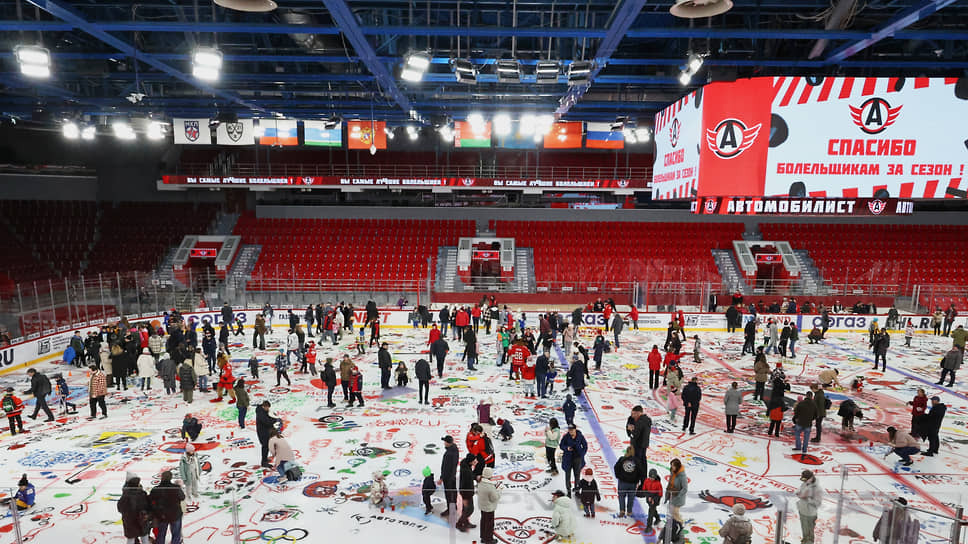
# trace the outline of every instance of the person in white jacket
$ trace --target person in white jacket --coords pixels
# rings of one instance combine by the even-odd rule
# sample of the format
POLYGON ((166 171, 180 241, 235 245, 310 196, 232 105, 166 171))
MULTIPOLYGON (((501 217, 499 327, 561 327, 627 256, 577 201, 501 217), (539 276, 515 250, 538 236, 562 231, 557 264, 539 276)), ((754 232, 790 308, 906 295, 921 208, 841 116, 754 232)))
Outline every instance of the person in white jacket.
POLYGON ((151 389, 151 378, 157 375, 157 371, 155 363, 155 359, 150 353, 149 348, 144 348, 142 353, 137 360, 137 369, 140 380, 141 390, 144 391, 151 389))
POLYGON ((493 480, 493 468, 487 467, 482 470, 481 479, 477 486, 478 505, 480 510, 480 532, 481 544, 495 544, 494 531, 494 526, 495 512, 501 496, 501 492, 499 488, 500 483, 493 480))
POLYGON ((798 501, 797 506, 800 519, 802 535, 801 540, 801 544, 813 544, 815 539, 814 534, 814 529, 818 514, 818 510, 822 502, 822 496, 823 492, 813 472, 809 470, 803 470, 801 476, 802 483, 797 492, 798 501))
POLYGON ((200 467, 195 447, 190 442, 186 444, 184 453, 179 462, 179 470, 180 476, 184 484, 186 497, 197 499, 199 497, 198 486, 201 474, 200 467))
POLYGON ((557 489, 553 494, 553 511, 551 524, 559 540, 568 540, 574 537, 575 524, 576 524, 572 500, 566 496, 565 492, 557 489))
POLYGON ((198 378, 198 390, 201 392, 209 392, 208 385, 209 368, 208 363, 203 353, 201 347, 196 347, 196 350, 193 361, 193 366, 198 378))

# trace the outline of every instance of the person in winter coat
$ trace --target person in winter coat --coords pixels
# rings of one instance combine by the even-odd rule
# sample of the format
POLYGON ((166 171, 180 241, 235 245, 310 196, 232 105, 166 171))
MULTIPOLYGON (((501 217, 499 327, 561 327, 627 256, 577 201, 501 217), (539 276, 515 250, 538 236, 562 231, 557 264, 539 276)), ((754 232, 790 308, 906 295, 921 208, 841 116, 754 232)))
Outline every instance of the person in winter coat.
POLYGON ((897 429, 892 426, 887 428, 888 442, 892 449, 884 456, 885 460, 892 453, 896 454, 901 458, 903 466, 910 466, 913 462, 910 456, 920 451, 917 441, 908 433, 897 429))
POLYGON ((158 362, 158 373, 163 382, 166 394, 174 394, 176 391, 176 377, 177 367, 175 363, 167 353, 163 353, 158 362))
POLYGON ((494 522, 495 512, 501 497, 500 483, 495 481, 492 468, 486 467, 482 471, 480 480, 477 485, 477 490, 478 506, 481 512, 480 521, 480 534, 481 544, 497 544, 494 535, 494 522))
POLYGON ((594 342, 593 347, 594 357, 593 357, 595 364, 595 370, 598 371, 601 369, 602 361, 606 346, 606 341, 602 335, 597 335, 594 342))
POLYGON ((158 329, 157 331, 152 330, 148 340, 148 347, 149 351, 156 361, 160 360, 160 356, 165 350, 165 342, 162 329, 158 329))
POLYGON ((572 388, 576 397, 580 397, 586 385, 585 379, 588 375, 587 366, 582 361, 578 354, 574 354, 567 376, 570 380, 572 388))
POLYGON ((392 368, 392 358, 387 348, 388 344, 384 341, 380 346, 378 353, 378 363, 381 374, 381 388, 385 390, 391 388, 390 383, 392 368))
POLYGON ((645 469, 633 453, 633 448, 630 447, 625 449, 625 454, 617 460, 613 468, 613 471, 617 480, 619 511, 618 517, 623 518, 628 514, 631 515, 633 507, 635 495, 640 483, 643 479, 645 475, 645 469))
POLYGON ((651 418, 644 413, 644 409, 640 404, 632 408, 627 427, 627 432, 630 438, 630 445, 633 449, 636 456, 639 461, 643 466, 647 466, 647 451, 649 447, 652 428, 652 423, 651 418))
POLYGON ((569 540, 573 538, 576 523, 569 492, 567 498, 562 490, 557 490, 552 494, 553 510, 551 521, 551 525, 559 540, 569 540))
POLYGON ((179 461, 179 474, 184 486, 186 496, 195 499, 199 498, 198 486, 201 475, 201 471, 195 447, 190 443, 185 446, 184 452, 179 461))
POLYGON ((415 372, 415 376, 418 382, 418 403, 425 404, 429 404, 429 385, 432 377, 431 373, 430 366, 426 359, 419 359, 415 364, 414 370, 415 372))
POLYGON ((620 314, 616 313, 613 318, 611 326, 614 338, 615 348, 617 351, 620 347, 620 335, 623 331, 624 327, 624 320, 620 314))
POLYGON ((39 411, 43 410, 48 417, 47 422, 54 421, 54 417, 50 409, 47 404, 46 398, 52 391, 52 387, 49 378, 42 373, 37 372, 35 368, 31 368, 26 371, 30 379, 30 388, 22 393, 34 395, 35 401, 35 407, 32 415, 28 416, 32 419, 36 419, 39 411))
POLYGON ((424 480, 422 484, 422 497, 425 508, 425 516, 430 514, 432 511, 432 507, 431 498, 437 489, 436 481, 432 469, 428 466, 423 469, 424 480))
POLYGON ((16 435, 18 431, 23 434, 24 430, 21 416, 24 406, 23 401, 14 395, 14 390, 11 386, 5 389, 5 393, 0 402, 7 418, 11 435, 16 435))
POLYGON ((809 470, 802 471, 800 479, 802 483, 796 494, 798 498, 797 505, 801 526, 801 544, 813 544, 815 539, 814 530, 819 508, 822 502, 822 490, 819 485, 813 472, 809 470))
POLYGON ((743 504, 738 503, 732 506, 732 514, 720 530, 719 535, 724 538, 724 544, 750 544, 753 530, 751 521, 745 516, 746 510, 743 504))
POLYGON ((240 428, 245 429, 245 418, 250 402, 249 396, 245 386, 246 386, 245 379, 240 376, 233 385, 234 395, 237 402, 236 406, 238 411, 238 421, 240 428))
POLYGON ((765 384, 769 376, 770 370, 762 345, 757 350, 756 358, 754 364, 754 369, 755 389, 753 399, 762 401, 765 388, 765 384))
POLYGON ((442 378, 445 360, 446 356, 449 351, 449 344, 443 338, 438 336, 430 345, 429 355, 433 357, 436 362, 438 378, 442 378))
MULTIPOLYGON (((658 473, 656 469, 650 469, 647 477, 643 482, 642 486, 649 509, 647 514, 646 529, 651 529, 652 525, 657 523, 661 520, 657 509, 662 500, 663 493, 662 484, 658 473)), ((628 515, 631 515, 631 501, 630 503, 630 509, 626 511, 628 515)))
POLYGON ((147 544, 149 540, 149 534, 151 530, 151 511, 147 494, 141 486, 141 478, 128 473, 120 498, 117 503, 117 509, 121 516, 124 535, 127 540, 127 544, 135 544, 136 540, 143 544, 147 544))
POLYGON ((269 443, 271 432, 275 430, 276 424, 280 421, 270 414, 271 403, 267 400, 256 407, 256 428, 257 434, 261 447, 261 457, 260 466, 267 468, 274 468, 269 462, 269 443))
POLYGON ((151 389, 151 378, 157 373, 155 359, 150 353, 148 348, 144 348, 142 353, 137 360, 137 366, 141 390, 144 391, 151 389))
POLYGON ((346 407, 352 407, 354 401, 358 401, 358 407, 364 407, 364 402, 362 394, 363 382, 363 377, 358 367, 354 365, 351 372, 350 384, 351 388, 349 402, 346 407))
POLYGON ((854 432, 854 417, 863 418, 862 412, 853 400, 848 398, 841 402, 838 410, 838 414, 842 419, 842 430, 846 432, 854 432))
POLYGON ((684 413, 684 417, 682 429, 684 431, 688 429, 691 435, 695 434, 695 424, 702 396, 702 392, 698 383, 698 378, 693 377, 687 385, 683 389, 681 396, 683 401, 684 413))
POLYGON ((199 392, 209 392, 209 382, 210 366, 205 356, 201 352, 201 348, 196 348, 194 356, 192 360, 197 379, 199 392))
POLYGON ((666 490, 666 496, 665 500, 671 505, 672 517, 677 521, 682 523, 683 519, 680 512, 680 508, 685 505, 685 501, 688 490, 688 481, 681 462, 677 457, 670 462, 670 478, 666 490))
POLYGON ((795 404, 793 417, 795 440, 794 451, 800 450, 802 454, 806 454, 810 437, 812 427, 817 416, 817 409, 812 396, 812 392, 809 391, 805 393, 804 398, 795 404))
POLYGON ((817 412, 817 416, 815 422, 816 435, 810 442, 819 443, 821 439, 823 421, 826 417, 827 405, 827 399, 823 390, 820 385, 815 383, 810 386, 817 412))
POLYGON ((779 331, 777 323, 772 319, 767 322, 767 333, 769 341, 767 348, 767 353, 780 354, 778 345, 779 343, 779 331))
POLYGON ((572 398, 570 394, 566 394, 566 398, 561 408, 565 416, 566 424, 568 426, 574 426, 574 417, 576 409, 576 405, 572 398))
POLYGON ((740 405, 742 401, 742 394, 738 389, 738 383, 734 381, 729 389, 724 394, 724 410, 726 418, 726 433, 733 433, 735 428, 740 409, 740 405))
POLYGON ((952 347, 945 355, 941 362, 941 375, 937 385, 943 385, 946 375, 950 378, 947 387, 952 388, 956 377, 956 372, 962 364, 963 360, 963 352, 956 347, 952 347))
POLYGON ((265 350, 265 334, 267 329, 266 324, 266 320, 262 313, 256 314, 253 332, 253 340, 252 349, 265 350))
POLYGON ((97 407, 100 406, 102 414, 102 419, 107 418, 107 414, 105 398, 107 393, 107 380, 105 374, 95 366, 91 365, 91 375, 89 381, 89 400, 91 412, 90 421, 96 417, 97 407))
POLYGON ((326 385, 327 391, 327 408, 333 408, 337 406, 333 401, 333 395, 337 386, 337 375, 333 365, 333 361, 332 357, 327 357, 320 377, 322 382, 326 385))
POLYGON ((935 456, 939 451, 939 433, 942 422, 946 413, 947 407, 938 396, 931 397, 931 408, 925 415, 921 417, 921 423, 919 426, 919 434, 927 439, 929 444, 928 450, 924 452, 924 456, 935 456))
POLYGON ((445 448, 442 458, 440 474, 444 491, 446 507, 441 516, 447 518, 450 514, 450 505, 456 505, 457 497, 457 471, 459 464, 459 452, 452 436, 447 435, 440 439, 444 442, 445 448))
POLYGON ((274 364, 277 376, 277 382, 276 387, 281 387, 281 380, 284 379, 287 381, 287 386, 291 386, 291 381, 288 376, 289 360, 286 353, 285 353, 280 349, 275 359, 274 364))
POLYGON ((649 353, 647 359, 649 366, 649 379, 650 389, 654 390, 658 388, 662 362, 663 358, 659 350, 657 345, 653 345, 652 349, 649 353))
POLYGON ((458 491, 462 503, 461 514, 456 523, 456 527, 459 531, 464 532, 477 526, 470 523, 469 517, 474 512, 474 483, 476 479, 476 467, 478 463, 477 457, 473 453, 468 453, 460 463, 458 491))
POLYGON ((171 471, 165 470, 161 475, 161 482, 151 490, 148 496, 150 508, 153 515, 157 532, 156 544, 165 544, 167 537, 168 530, 171 530, 173 544, 180 544, 182 540, 182 511, 181 504, 186 498, 182 488, 172 481, 173 476, 171 471))
POLYGON ((874 337, 872 347, 875 357, 874 365, 873 369, 877 370, 877 363, 879 359, 882 364, 882 372, 886 371, 886 356, 890 343, 890 337, 885 328, 881 328, 878 333, 874 337))
POLYGON ((562 333, 562 349, 566 358, 566 359, 571 357, 572 348, 575 335, 575 328, 573 324, 568 324, 562 333))
POLYGON ((562 467, 565 473, 565 477, 567 496, 571 498, 572 486, 571 481, 573 475, 575 480, 576 484, 580 476, 580 472, 585 464, 585 456, 588 449, 588 445, 586 439, 574 424, 569 424, 567 433, 562 438, 558 446, 562 451, 562 467))
POLYGON ((386 482, 385 475, 382 471, 375 471, 372 475, 372 482, 370 488, 370 501, 373 506, 382 506, 389 496, 389 490, 386 482))
POLYGON ((601 496, 599 491, 597 482, 594 478, 592 468, 585 468, 581 478, 578 482, 577 487, 578 496, 583 507, 585 517, 595 517, 595 500, 601 501, 601 496))
POLYGON ((740 355, 744 355, 748 352, 753 355, 754 351, 756 334, 756 330, 758 325, 758 321, 755 317, 750 319, 744 327, 744 344, 740 355))
MULTIPOLYGON (((191 404, 193 400, 193 395, 196 384, 198 380, 197 374, 192 363, 192 359, 184 359, 178 369, 178 373, 183 399, 186 403, 191 404)), ((207 372, 207 364, 205 368, 207 372)))

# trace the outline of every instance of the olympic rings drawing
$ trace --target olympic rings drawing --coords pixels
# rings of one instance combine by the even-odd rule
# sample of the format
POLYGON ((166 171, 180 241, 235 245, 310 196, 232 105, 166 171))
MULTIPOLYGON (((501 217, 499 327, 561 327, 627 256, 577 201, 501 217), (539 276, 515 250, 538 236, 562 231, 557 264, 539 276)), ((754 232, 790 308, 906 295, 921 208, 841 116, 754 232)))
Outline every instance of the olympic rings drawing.
POLYGON ((271 543, 284 542, 298 542, 308 537, 308 531, 301 528, 286 529, 280 528, 272 528, 261 531, 256 529, 249 529, 243 530, 240 534, 240 542, 255 542, 262 541, 271 543))

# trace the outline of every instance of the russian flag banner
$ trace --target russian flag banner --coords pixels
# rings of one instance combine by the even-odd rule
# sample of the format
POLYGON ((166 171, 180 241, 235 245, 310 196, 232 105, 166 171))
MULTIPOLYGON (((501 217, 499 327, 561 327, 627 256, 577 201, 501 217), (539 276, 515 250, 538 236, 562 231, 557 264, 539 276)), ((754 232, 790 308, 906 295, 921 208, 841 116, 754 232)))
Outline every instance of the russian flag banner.
POLYGON ((259 140, 260 145, 289 146, 294 146, 298 145, 297 120, 263 119, 259 119, 259 129, 261 133, 259 140))
POLYGON ((602 123, 588 122, 586 129, 586 148, 595 149, 624 149, 624 136, 622 131, 612 131, 610 123, 602 123))

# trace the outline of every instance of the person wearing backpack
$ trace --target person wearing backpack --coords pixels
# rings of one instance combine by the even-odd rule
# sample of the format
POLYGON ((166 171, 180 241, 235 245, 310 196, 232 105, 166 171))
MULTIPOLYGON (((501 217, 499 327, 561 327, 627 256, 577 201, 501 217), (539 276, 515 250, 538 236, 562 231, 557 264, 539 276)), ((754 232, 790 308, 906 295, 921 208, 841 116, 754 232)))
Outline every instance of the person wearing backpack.
POLYGON ((14 389, 8 386, 0 403, 8 419, 9 427, 11 435, 17 435, 18 429, 21 434, 25 432, 23 426, 21 415, 24 405, 21 399, 14 395, 14 389))
MULTIPOLYGON (((633 448, 628 447, 622 457, 618 459, 613 468, 613 471, 617 480, 618 490, 619 511, 618 518, 624 518, 627 514, 631 515, 637 489, 644 473, 644 468, 634 454, 633 448)), ((661 494, 661 483, 659 493, 661 494)))
POLYGON ((744 505, 737 503, 732 508, 733 513, 719 531, 719 535, 724 538, 724 544, 748 544, 751 542, 752 530, 752 525, 750 520, 745 516, 746 510, 744 505))

